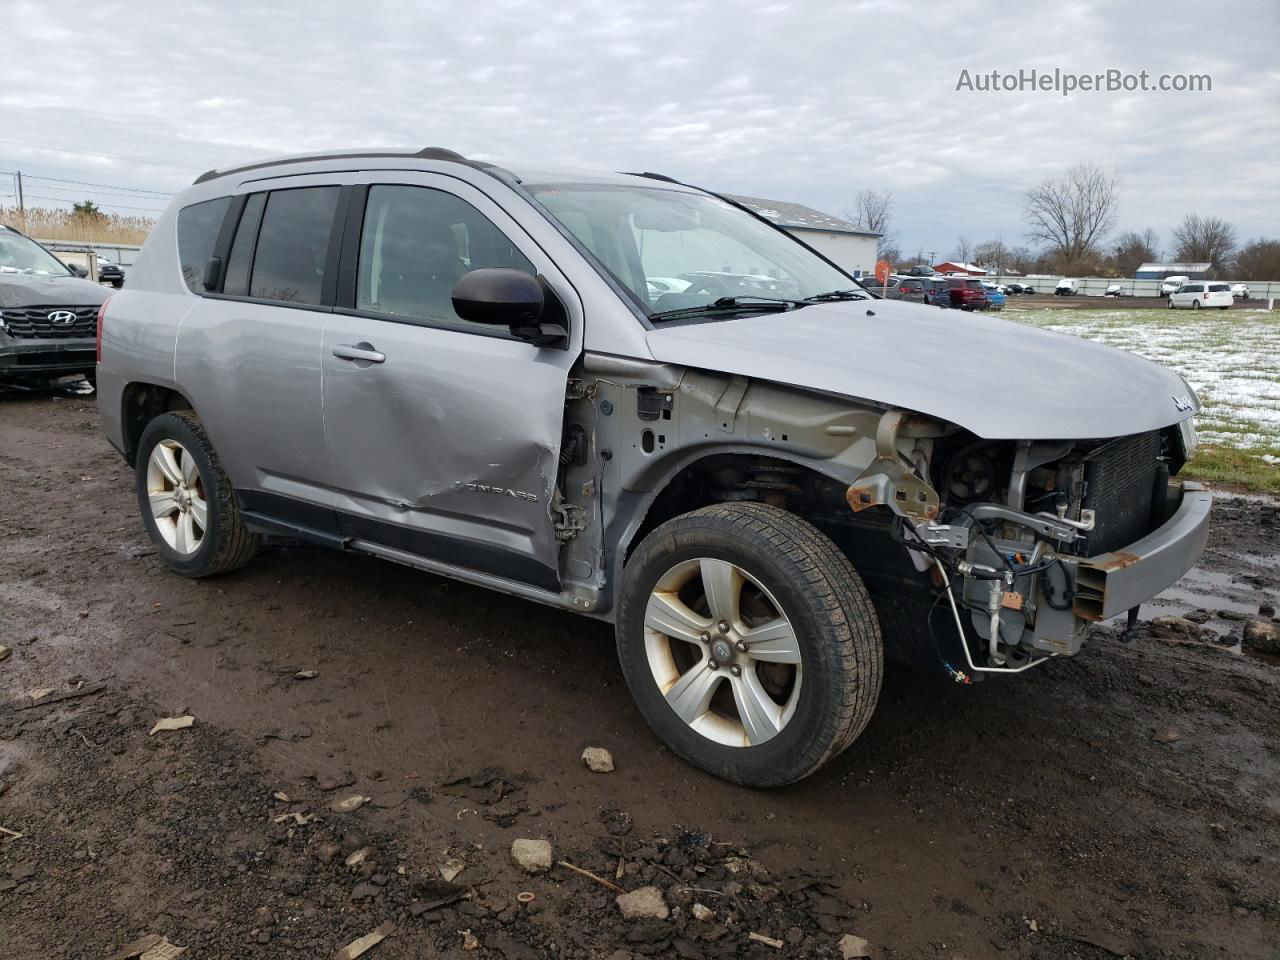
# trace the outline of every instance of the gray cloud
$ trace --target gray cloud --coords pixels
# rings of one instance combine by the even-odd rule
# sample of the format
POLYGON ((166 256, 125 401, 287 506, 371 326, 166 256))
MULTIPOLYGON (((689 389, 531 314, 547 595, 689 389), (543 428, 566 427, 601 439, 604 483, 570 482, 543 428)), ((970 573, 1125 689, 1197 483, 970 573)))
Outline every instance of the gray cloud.
POLYGON ((953 0, 924 7, 868 0, 838 5, 813 2, 734 3, 700 0, 669 7, 626 0, 559 7, 517 0, 477 3, 402 2, 278 4, 97 2, 92 5, 10 2, 0 84, 0 169, 173 191, 203 169, 268 154, 358 145, 446 145, 472 155, 597 168, 656 170, 714 188, 804 202, 839 213, 862 187, 894 190, 897 198, 896 230, 904 247, 950 253, 957 235, 1021 242, 1020 196, 1028 185, 1082 158, 1116 166, 1124 179, 1121 228, 1153 226, 1164 235, 1189 210, 1225 216, 1246 236, 1280 233, 1280 71, 1273 65, 1280 18, 1273 0, 1234 0, 1211 9, 1190 2, 1057 3, 1035 10, 982 0, 953 0), (1213 92, 1200 94, 972 93, 954 90, 960 71, 1055 69, 1212 74, 1213 92))

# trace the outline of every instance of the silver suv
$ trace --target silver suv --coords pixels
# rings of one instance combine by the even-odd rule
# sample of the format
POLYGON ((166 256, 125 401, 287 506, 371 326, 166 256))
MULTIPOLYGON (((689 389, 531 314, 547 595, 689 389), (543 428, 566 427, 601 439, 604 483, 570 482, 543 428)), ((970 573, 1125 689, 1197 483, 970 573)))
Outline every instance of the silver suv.
POLYGON ((769 787, 801 779, 847 748, 873 715, 885 652, 928 662, 961 682, 1034 668, 1080 651, 1087 624, 1134 610, 1194 564, 1206 539, 1210 496, 1198 485, 1171 481, 1193 449, 1194 393, 1175 372, 1101 345, 990 318, 871 298, 821 254, 729 199, 661 177, 495 166, 432 147, 419 152, 305 156, 206 173, 172 202, 104 315, 98 381, 106 436, 134 467, 142 520, 168 566, 187 577, 215 575, 247 564, 262 536, 279 535, 389 559, 614 623, 622 670, 644 718, 677 755, 735 783, 769 787), (724 287, 724 275, 777 278, 779 291, 724 287), (679 293, 647 278, 692 277, 679 293))

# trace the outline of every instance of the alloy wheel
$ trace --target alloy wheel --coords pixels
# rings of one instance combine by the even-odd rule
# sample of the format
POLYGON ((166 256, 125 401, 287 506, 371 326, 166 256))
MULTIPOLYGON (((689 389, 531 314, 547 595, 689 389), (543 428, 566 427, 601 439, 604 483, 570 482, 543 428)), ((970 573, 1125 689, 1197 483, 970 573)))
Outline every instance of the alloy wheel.
POLYGON ((147 467, 147 487, 151 513, 161 537, 170 548, 183 556, 194 554, 202 545, 208 523, 208 509, 203 482, 194 458, 188 450, 175 440, 163 439, 152 448, 147 467))
POLYGON ((733 747, 754 747, 777 736, 794 716, 804 675, 799 639, 789 618, 767 589, 746 570, 724 559, 698 558, 677 563, 660 578, 649 596, 644 622, 645 651, 654 682, 675 714, 692 729, 716 743, 733 747))

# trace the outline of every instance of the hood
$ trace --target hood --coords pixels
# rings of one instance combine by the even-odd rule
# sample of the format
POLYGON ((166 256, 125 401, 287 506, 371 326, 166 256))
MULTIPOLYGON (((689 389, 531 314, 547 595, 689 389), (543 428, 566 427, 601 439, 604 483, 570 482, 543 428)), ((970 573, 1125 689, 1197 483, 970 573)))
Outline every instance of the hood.
POLYGON ((74 276, 43 276, 9 273, 0 273, 0 309, 33 306, 96 306, 105 301, 112 293, 100 284, 74 276))
POLYGON ((1121 350, 982 314, 885 300, 817 304, 789 312, 748 316, 721 321, 655 328, 646 335, 653 357, 659 361, 742 375, 903 408, 957 424, 985 439, 1088 439, 1120 436, 1162 428, 1192 416, 1183 398, 1195 404, 1194 393, 1176 372, 1121 350))

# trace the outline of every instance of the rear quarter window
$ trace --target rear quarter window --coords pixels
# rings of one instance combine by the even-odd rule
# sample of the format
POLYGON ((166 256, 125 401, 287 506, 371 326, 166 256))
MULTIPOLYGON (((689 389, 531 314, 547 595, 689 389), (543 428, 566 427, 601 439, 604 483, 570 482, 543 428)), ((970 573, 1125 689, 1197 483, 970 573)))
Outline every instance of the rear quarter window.
POLYGON ((1208 292, 1229 292, 1229 286, 1226 284, 1212 284, 1208 286, 1208 292))
POLYGON ((223 197, 185 207, 179 212, 177 227, 179 260, 184 281, 193 292, 204 293, 203 280, 207 264, 213 253, 224 218, 231 202, 231 197, 223 197))

